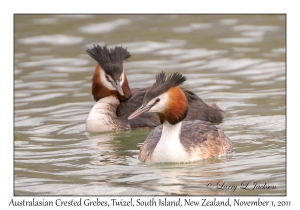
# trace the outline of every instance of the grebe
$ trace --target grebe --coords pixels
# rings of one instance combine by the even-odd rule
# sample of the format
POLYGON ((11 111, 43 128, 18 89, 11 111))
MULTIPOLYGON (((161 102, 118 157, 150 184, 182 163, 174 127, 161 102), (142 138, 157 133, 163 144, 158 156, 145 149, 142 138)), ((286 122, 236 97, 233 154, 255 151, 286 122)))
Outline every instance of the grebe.
POLYGON ((148 89, 143 99, 141 108, 139 108, 129 116, 129 120, 137 117, 146 112, 157 112, 160 121, 163 125, 157 127, 152 131, 150 133, 142 146, 139 153, 139 159, 144 162, 150 163, 165 162, 188 162, 195 161, 233 152, 230 140, 221 129, 216 128, 212 123, 198 120, 192 121, 183 121, 187 115, 189 109, 187 99, 183 91, 178 86, 183 83, 186 79, 185 77, 178 73, 171 74, 168 78, 165 74, 166 73, 162 72, 156 76, 156 80, 152 87, 148 89))
MULTIPOLYGON (((145 113, 140 117, 130 121, 127 119, 129 115, 139 107, 140 100, 142 101, 147 90, 147 88, 136 88, 130 89, 124 69, 123 61, 127 59, 131 56, 129 52, 121 46, 116 46, 113 48, 108 49, 107 46, 102 47, 98 45, 94 45, 92 49, 87 49, 87 53, 98 62, 92 78, 92 92, 94 99, 96 102, 89 114, 86 123, 86 131, 91 132, 100 132, 114 130, 125 130, 140 127, 155 127, 161 124, 160 123, 159 119, 155 113, 145 113)), ((198 119, 215 123, 221 123, 223 118, 222 113, 218 106, 214 104, 208 105, 202 101, 202 99, 190 91, 182 89, 187 99, 190 112, 189 112, 185 120, 194 120, 198 119)))

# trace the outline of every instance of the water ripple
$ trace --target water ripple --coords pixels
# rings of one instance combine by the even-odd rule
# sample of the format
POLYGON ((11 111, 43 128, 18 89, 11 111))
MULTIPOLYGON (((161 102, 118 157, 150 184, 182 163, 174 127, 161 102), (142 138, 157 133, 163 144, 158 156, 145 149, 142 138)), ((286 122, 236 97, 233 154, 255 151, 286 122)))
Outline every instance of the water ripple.
POLYGON ((263 41, 263 38, 259 37, 247 38, 234 37, 236 38, 222 38, 218 39, 218 42, 223 43, 242 44, 246 44, 259 43, 263 41))
POLYGON ((83 37, 69 36, 62 34, 56 34, 54 35, 42 35, 24 38, 18 40, 19 43, 24 44, 30 45, 35 44, 42 44, 61 45, 72 45, 81 43, 83 41, 83 37))
POLYGON ((130 52, 134 54, 146 53, 150 53, 155 51, 167 48, 176 47, 182 46, 184 44, 180 42, 167 43, 150 41, 144 41, 140 42, 136 41, 137 42, 132 42, 124 43, 121 45, 125 46, 130 49, 130 52))
POLYGON ((34 61, 28 62, 22 62, 17 65, 24 68, 25 66, 26 68, 33 67, 49 65, 53 66, 54 65, 59 65, 76 66, 80 66, 88 64, 90 62, 86 59, 74 58, 57 58, 53 59, 47 59, 34 61))
POLYGON ((181 33, 188 33, 192 32, 196 30, 207 29, 212 27, 212 24, 204 23, 193 23, 188 26, 182 27, 176 27, 172 29, 174 32, 181 33))
POLYGON ((95 34, 108 33, 113 31, 117 29, 121 26, 127 25, 131 23, 131 20, 127 19, 116 19, 116 20, 108 22, 96 24, 88 24, 90 25, 80 27, 79 30, 84 33, 89 34, 95 34))
POLYGON ((260 31, 264 32, 269 31, 278 31, 280 28, 277 26, 272 26, 264 25, 266 26, 261 25, 257 26, 258 25, 237 25, 232 27, 232 29, 235 31, 260 31))

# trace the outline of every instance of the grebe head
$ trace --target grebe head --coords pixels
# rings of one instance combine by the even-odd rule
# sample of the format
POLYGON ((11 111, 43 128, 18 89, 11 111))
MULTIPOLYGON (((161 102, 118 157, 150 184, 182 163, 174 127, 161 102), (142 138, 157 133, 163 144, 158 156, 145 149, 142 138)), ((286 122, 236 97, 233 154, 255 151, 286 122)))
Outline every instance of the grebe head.
POLYGON ((92 81, 93 82, 92 89, 93 94, 96 101, 113 93, 112 91, 117 91, 116 95, 118 98, 122 98, 122 96, 127 97, 131 95, 130 91, 127 80, 125 74, 124 70, 123 61, 131 56, 129 52, 121 46, 115 46, 115 48, 108 49, 107 46, 102 47, 98 45, 94 45, 94 47, 86 50, 89 55, 98 62, 92 81), (125 91, 123 86, 127 86, 125 88, 129 89, 125 91), (103 87, 108 90, 106 92, 103 87))
POLYGON ((146 93, 143 100, 142 106, 129 116, 128 119, 132 119, 139 116, 145 112, 157 112, 161 123, 162 123, 166 120, 171 124, 175 124, 181 121, 186 117, 188 110, 188 105, 187 100, 184 93, 179 86, 186 80, 186 77, 178 73, 174 73, 167 77, 163 71, 156 76, 156 80, 152 87, 149 88, 146 93))

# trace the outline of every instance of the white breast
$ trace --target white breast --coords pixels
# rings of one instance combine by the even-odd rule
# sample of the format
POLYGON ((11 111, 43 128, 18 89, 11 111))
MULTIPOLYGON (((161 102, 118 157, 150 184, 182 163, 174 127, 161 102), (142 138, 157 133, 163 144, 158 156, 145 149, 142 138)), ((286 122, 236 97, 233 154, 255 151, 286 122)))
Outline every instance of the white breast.
POLYGON ((86 131, 89 132, 102 132, 106 131, 115 130, 117 129, 117 125, 114 122, 114 118, 116 118, 116 109, 120 102, 117 98, 113 96, 109 96, 102 99, 96 102, 89 114, 86 123, 86 131))
POLYGON ((182 122, 178 123, 175 125, 171 125, 168 121, 164 122, 163 127, 162 134, 160 140, 157 145, 152 154, 151 161, 152 162, 187 162, 188 160, 188 154, 185 150, 179 139, 182 122))

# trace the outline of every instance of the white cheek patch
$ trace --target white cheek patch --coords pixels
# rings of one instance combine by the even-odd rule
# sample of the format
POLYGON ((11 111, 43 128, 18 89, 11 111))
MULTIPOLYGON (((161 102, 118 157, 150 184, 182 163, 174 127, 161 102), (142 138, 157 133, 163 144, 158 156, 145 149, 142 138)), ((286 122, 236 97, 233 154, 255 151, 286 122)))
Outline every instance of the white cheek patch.
POLYGON ((149 111, 150 112, 164 112, 165 108, 166 108, 169 97, 167 92, 164 93, 156 97, 150 101, 147 105, 150 105, 154 103, 157 98, 161 99, 160 100, 160 101, 155 104, 149 111))
MULTIPOLYGON (((102 84, 106 87, 111 90, 116 90, 109 81, 107 81, 105 74, 106 76, 106 74, 104 70, 100 67, 101 68, 100 73, 100 80, 102 84)), ((120 83, 121 87, 123 85, 125 78, 124 70, 121 75, 122 81, 120 83)), ((109 75, 108 76, 110 80, 113 80, 109 75)))
POLYGON ((108 79, 109 81, 113 81, 112 77, 109 75, 104 76, 109 78, 108 79))
POLYGON ((101 69, 100 74, 100 80, 103 85, 107 88, 111 90, 116 90, 112 85, 110 82, 108 82, 105 76, 105 73, 103 69, 101 69))
POLYGON ((121 79, 122 78, 120 82, 121 87, 122 86, 124 82, 125 79, 124 68, 123 71, 121 75, 121 79))

